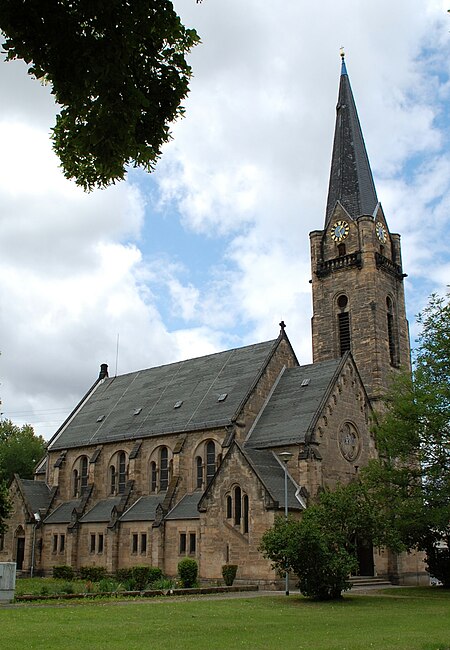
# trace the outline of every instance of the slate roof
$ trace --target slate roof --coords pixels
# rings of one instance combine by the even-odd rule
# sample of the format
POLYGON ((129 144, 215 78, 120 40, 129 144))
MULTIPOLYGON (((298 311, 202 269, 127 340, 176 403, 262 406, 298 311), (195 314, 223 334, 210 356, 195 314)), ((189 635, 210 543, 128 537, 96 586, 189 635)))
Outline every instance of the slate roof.
POLYGON ((78 508, 82 504, 80 499, 68 501, 63 503, 54 510, 44 521, 45 524, 57 524, 70 523, 72 520, 72 514, 74 509, 78 508))
POLYGON ((363 215, 373 215, 378 202, 375 186, 352 91, 344 60, 343 58, 338 99, 336 110, 336 120, 326 213, 325 229, 328 225, 337 201, 341 203, 353 219, 363 215))
MULTIPOLYGON (((285 508, 285 475, 283 466, 271 450, 258 450, 249 448, 245 448, 243 451, 255 471, 266 488, 272 498, 279 503, 280 508, 285 508)), ((303 509, 295 494, 298 488, 288 472, 288 483, 287 487, 288 497, 288 508, 296 510, 303 509)))
POLYGON ((201 491, 197 491, 191 494, 186 494, 167 515, 164 519, 169 520, 194 519, 199 518, 199 512, 197 508, 199 502, 203 494, 201 491))
POLYGON ((154 368, 105 379, 95 385, 91 394, 60 429, 49 444, 49 449, 53 450, 120 440, 147 437, 163 433, 180 432, 229 424, 235 416, 264 368, 278 340, 274 340, 154 368), (219 396, 226 394, 224 401, 218 401, 219 396), (177 402, 182 402, 179 408, 174 408, 177 402))
POLYGON ((97 503, 80 519, 80 523, 86 523, 109 522, 111 519, 113 508, 118 506, 120 504, 122 497, 118 496, 102 500, 97 503))
POLYGON ((32 513, 36 513, 40 511, 46 511, 50 505, 51 495, 51 491, 45 482, 18 478, 21 484, 24 495, 27 501, 27 503, 32 513))
POLYGON ((166 492, 156 495, 142 496, 121 516, 120 521, 155 521, 156 509, 159 504, 163 502, 166 492))
POLYGON ((246 448, 267 448, 300 443, 305 441, 305 437, 340 367, 346 356, 341 359, 326 361, 293 368, 287 368, 282 375, 273 392, 250 432, 246 442, 246 448))

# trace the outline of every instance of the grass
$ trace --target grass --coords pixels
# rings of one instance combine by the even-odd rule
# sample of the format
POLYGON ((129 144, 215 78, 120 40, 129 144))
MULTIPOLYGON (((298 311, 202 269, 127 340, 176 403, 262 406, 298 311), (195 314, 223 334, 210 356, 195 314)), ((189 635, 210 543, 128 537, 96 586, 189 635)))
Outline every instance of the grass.
POLYGON ((107 602, 92 602, 80 605, 36 606, 19 605, 0 609, 1 645, 9 650, 23 648, 51 650, 63 646, 68 649, 93 648, 97 650, 159 648, 207 650, 246 648, 252 650, 274 649, 355 650, 450 650, 450 592, 434 588, 412 589, 387 590, 379 595, 347 595, 342 601, 325 603, 310 602, 298 595, 224 599, 180 600, 154 600, 111 604, 107 602))
POLYGON ((16 581, 16 595, 32 594, 34 595, 55 594, 63 592, 63 591, 68 584, 72 584, 75 592, 85 593, 86 589, 87 581, 77 580, 68 581, 63 579, 45 578, 21 578, 16 581))

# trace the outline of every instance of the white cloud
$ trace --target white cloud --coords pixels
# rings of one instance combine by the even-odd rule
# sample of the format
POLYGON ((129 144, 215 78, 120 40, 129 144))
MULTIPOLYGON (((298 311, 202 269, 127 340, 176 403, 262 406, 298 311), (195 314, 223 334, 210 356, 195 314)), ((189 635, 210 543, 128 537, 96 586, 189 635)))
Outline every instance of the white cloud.
POLYGON ((339 75, 339 46, 346 46, 347 65, 380 198, 391 229, 402 233, 407 295, 413 315, 422 308, 429 291, 442 289, 449 272, 448 232, 450 199, 447 124, 450 65, 447 9, 438 0, 380 0, 376 3, 326 0, 318 4, 286 0, 279 4, 263 0, 206 0, 202 3, 175 1, 185 23, 198 29, 203 41, 190 56, 194 72, 185 118, 173 127, 173 136, 151 180, 133 172, 132 181, 86 195, 63 177, 48 138, 56 112, 50 90, 27 78, 21 62, 0 63, 0 82, 4 91, 0 108, 0 249, 2 408, 18 420, 51 420, 52 424, 38 426, 48 436, 97 376, 100 362, 109 362, 111 372, 125 372, 277 336, 279 320, 284 319, 300 360, 309 362, 311 304, 308 232, 323 225, 339 75), (190 249, 196 232, 198 252, 190 249), (167 221, 158 220, 157 210, 167 215, 167 221))

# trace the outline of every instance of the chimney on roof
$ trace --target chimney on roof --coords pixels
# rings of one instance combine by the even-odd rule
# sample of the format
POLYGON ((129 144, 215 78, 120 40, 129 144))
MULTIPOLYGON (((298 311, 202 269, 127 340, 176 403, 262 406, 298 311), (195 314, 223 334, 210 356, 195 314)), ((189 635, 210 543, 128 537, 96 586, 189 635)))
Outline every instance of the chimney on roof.
POLYGON ((108 366, 106 363, 102 363, 100 367, 99 380, 106 378, 109 376, 108 373, 108 366))

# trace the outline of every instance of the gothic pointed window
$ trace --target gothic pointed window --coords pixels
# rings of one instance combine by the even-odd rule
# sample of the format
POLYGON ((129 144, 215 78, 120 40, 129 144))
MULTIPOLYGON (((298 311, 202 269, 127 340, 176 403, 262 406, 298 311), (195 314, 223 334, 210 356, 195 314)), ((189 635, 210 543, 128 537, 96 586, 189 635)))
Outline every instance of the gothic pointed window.
POLYGON ((242 510, 241 495, 241 488, 237 485, 234 490, 234 524, 240 527, 241 521, 242 510))
POLYGON ((150 465, 150 488, 152 492, 156 492, 157 488, 157 467, 156 462, 152 461, 150 465))
POLYGON ((387 322, 388 344, 389 348, 390 362, 392 366, 398 366, 398 349, 396 333, 394 311, 393 303, 390 297, 387 297, 386 300, 387 318, 387 322))
POLYGON ((243 500, 243 533, 248 533, 249 531, 249 500, 248 495, 244 495, 243 500))
POLYGON ((232 513, 232 499, 231 495, 228 495, 226 498, 226 515, 227 519, 232 519, 233 514, 232 513))
POLYGON ((79 473, 77 469, 73 469, 73 496, 76 497, 79 495, 79 473))
POLYGON ((114 465, 110 465, 110 492, 112 495, 116 494, 117 488, 117 474, 116 469, 114 465))
POLYGON ((80 484, 81 494, 86 489, 88 482, 88 460, 86 456, 81 457, 80 466, 80 484))
POLYGON ((348 299, 345 294, 341 294, 337 299, 338 315, 337 313, 338 323, 338 335, 340 356, 351 349, 350 317, 348 299))
POLYGON ((215 474, 216 466, 215 449, 215 445, 213 441, 209 441, 206 446, 206 482, 208 486, 215 474))
POLYGON ((160 490, 167 490, 168 487, 169 473, 168 450, 167 447, 162 447, 160 451, 160 471, 159 476, 160 480, 160 484, 159 486, 160 490))
POLYGON ((194 453, 194 460, 192 478, 192 485, 194 489, 206 488, 211 482, 220 463, 221 455, 216 453, 216 447, 217 443, 213 440, 207 440, 201 442, 197 447, 194 453))
POLYGON ((197 455, 196 460, 196 487, 198 488, 202 488, 203 484, 203 461, 201 457, 197 455))
POLYGON ((125 492, 126 482, 127 477, 126 474, 126 456, 124 452, 120 452, 118 455, 118 490, 119 494, 123 494, 125 492))

